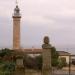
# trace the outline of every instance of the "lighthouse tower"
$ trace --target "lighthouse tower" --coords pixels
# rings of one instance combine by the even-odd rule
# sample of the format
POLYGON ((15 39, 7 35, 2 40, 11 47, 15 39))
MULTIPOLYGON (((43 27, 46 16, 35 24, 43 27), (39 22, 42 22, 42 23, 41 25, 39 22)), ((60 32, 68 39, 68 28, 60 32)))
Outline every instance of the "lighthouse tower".
POLYGON ((15 6, 13 17, 12 15, 13 21, 13 49, 15 50, 20 49, 20 21, 21 19, 20 10, 17 3, 16 4, 16 8, 15 6))

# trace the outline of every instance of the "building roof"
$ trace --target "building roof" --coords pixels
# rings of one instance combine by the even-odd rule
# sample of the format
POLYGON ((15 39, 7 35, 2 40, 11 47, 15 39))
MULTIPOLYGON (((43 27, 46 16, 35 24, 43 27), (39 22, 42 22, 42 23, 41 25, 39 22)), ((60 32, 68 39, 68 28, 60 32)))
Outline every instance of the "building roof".
POLYGON ((69 52, 63 51, 57 51, 60 56, 69 56, 71 54, 69 52))

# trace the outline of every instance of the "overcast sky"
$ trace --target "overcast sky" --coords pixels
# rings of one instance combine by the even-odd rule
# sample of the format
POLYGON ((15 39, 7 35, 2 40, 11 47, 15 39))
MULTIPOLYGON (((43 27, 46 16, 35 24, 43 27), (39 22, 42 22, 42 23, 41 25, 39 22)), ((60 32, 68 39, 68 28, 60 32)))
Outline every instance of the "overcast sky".
MULTIPOLYGON (((22 18, 21 21, 21 47, 27 48, 31 48, 33 46, 36 48, 40 48, 43 42, 42 41, 44 36, 49 36, 50 38, 51 44, 57 48, 59 47, 59 48, 61 47, 66 49, 66 50, 70 49, 68 50, 73 53, 75 52, 74 49, 71 50, 70 48, 74 48, 75 44, 75 0, 18 0, 18 4, 21 11, 22 18)), ((12 16, 14 11, 15 5, 15 0, 0 0, 0 48, 6 48, 4 47, 10 48, 8 47, 12 48, 12 37, 13 27, 12 16)))

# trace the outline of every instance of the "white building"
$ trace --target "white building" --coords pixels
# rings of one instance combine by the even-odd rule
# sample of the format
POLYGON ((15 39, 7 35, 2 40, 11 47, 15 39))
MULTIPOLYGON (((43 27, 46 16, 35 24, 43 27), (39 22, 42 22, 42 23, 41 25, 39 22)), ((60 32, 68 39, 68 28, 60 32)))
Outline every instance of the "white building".
POLYGON ((63 51, 58 51, 59 57, 59 59, 61 59, 65 60, 68 65, 69 63, 69 59, 70 53, 63 51))

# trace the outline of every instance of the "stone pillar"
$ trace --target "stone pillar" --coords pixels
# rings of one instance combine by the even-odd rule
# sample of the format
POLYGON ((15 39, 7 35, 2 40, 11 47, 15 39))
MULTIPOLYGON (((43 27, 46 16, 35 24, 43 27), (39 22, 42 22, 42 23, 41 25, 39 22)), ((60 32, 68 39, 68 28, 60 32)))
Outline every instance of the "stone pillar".
POLYGON ((25 75, 25 70, 23 60, 24 60, 23 56, 17 56, 16 60, 15 73, 14 75, 25 75))
POLYGON ((43 75, 52 75, 51 60, 51 45, 49 43, 49 38, 46 36, 44 39, 44 44, 42 45, 43 51, 42 55, 43 59, 42 74, 43 75))

